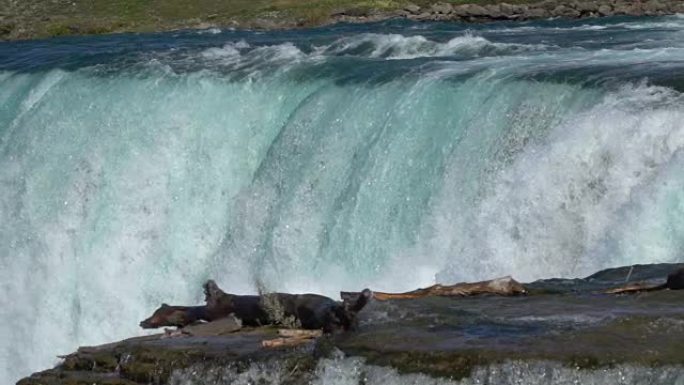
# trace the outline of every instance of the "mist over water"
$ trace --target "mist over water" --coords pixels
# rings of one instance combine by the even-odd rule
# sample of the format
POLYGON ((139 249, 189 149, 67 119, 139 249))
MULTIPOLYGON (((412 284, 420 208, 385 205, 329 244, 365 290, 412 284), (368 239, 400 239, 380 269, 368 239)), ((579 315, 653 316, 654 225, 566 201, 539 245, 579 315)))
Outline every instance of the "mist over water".
POLYGON ((684 18, 671 17, 485 25, 388 23, 278 32, 215 31, 61 39, 0 44, 0 311, 0 382, 9 382, 56 363, 56 357, 84 344, 95 344, 139 334, 137 323, 160 303, 200 303, 202 281, 212 277, 229 292, 254 293, 258 286, 284 291, 309 291, 335 296, 340 289, 408 290, 431 284, 483 279, 510 274, 520 280, 584 276, 604 267, 640 263, 680 261, 684 243, 684 99, 684 18))

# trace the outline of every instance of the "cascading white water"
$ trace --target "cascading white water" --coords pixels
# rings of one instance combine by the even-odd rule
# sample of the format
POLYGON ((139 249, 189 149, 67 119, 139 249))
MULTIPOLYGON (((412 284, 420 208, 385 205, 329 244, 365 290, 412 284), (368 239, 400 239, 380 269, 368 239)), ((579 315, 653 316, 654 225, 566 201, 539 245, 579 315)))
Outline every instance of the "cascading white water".
MULTIPOLYGON (((380 367, 366 364, 362 359, 337 357, 333 359, 323 359, 319 361, 310 383, 316 385, 356 385, 360 384, 379 385, 510 385, 524 384, 531 385, 585 384, 590 385, 617 384, 622 385, 647 385, 678 384, 684 381, 684 370, 678 367, 666 366, 654 368, 630 365, 617 365, 608 369, 584 370, 564 366, 557 363, 540 361, 532 363, 526 362, 510 361, 499 364, 474 368, 470 376, 460 379, 446 379, 436 378, 423 374, 402 374, 392 368, 380 367)), ((193 367, 187 370, 176 371, 169 380, 170 385, 203 385, 254 384, 277 385, 291 383, 290 373, 277 363, 253 364, 246 370, 239 372, 233 368, 215 368, 193 367)))
MULTIPOLYGON (((341 289, 405 290, 432 283, 482 279, 510 273, 522 281, 555 276, 580 276, 610 265, 678 261, 684 244, 683 185, 684 110, 680 93, 666 84, 657 86, 642 79, 639 64, 652 57, 663 57, 663 68, 683 60, 684 48, 636 47, 631 39, 618 48, 583 42, 586 33, 610 33, 610 25, 566 28, 578 34, 575 41, 553 41, 554 27, 523 27, 485 33, 446 31, 446 38, 364 32, 306 45, 307 31, 287 42, 264 42, 258 33, 246 33, 197 49, 128 53, 109 64, 93 62, 73 68, 59 63, 24 72, 9 60, 0 73, 0 317, 6 321, 0 332, 0 381, 12 380, 55 363, 57 354, 67 353, 79 345, 99 343, 139 333, 137 322, 161 302, 193 303, 201 301, 201 282, 211 277, 228 290, 241 293, 255 292, 257 285, 279 290, 318 292, 333 296, 341 289), (611 65, 635 69, 618 73, 611 65), (529 34, 551 36, 545 42, 529 34), (574 81, 574 73, 588 81, 574 81)), ((650 31, 636 23, 622 23, 619 28, 650 31)), ((204 34, 196 39, 218 39, 222 34, 204 34)), ((665 21, 681 27, 682 20, 675 18, 665 21)))

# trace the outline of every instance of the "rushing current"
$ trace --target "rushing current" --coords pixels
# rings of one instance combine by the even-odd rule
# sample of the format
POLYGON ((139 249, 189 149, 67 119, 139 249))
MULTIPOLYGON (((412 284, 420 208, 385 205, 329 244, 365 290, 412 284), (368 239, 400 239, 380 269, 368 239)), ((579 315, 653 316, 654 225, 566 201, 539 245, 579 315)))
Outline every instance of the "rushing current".
POLYGON ((259 290, 308 291, 335 296, 340 289, 406 290, 430 284, 492 278, 510 274, 519 280, 582 276, 612 265, 681 261, 684 236, 684 17, 666 17, 481 24, 389 22, 273 32, 218 30, 70 38, 0 44, 0 320, 0 383, 7 383, 56 363, 57 357, 81 345, 101 343, 141 333, 136 324, 161 302, 182 304, 201 302, 201 283, 209 277, 231 292, 253 293, 259 290))

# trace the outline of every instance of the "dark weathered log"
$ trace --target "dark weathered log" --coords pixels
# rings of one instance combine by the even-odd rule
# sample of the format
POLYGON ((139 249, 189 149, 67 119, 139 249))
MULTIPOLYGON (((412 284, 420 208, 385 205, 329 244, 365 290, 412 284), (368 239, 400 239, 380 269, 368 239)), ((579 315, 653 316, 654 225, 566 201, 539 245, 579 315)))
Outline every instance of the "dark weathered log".
POLYGON ((345 331, 355 328, 357 314, 367 303, 371 295, 370 291, 366 289, 351 300, 342 303, 321 295, 311 294, 272 293, 260 295, 236 295, 223 292, 214 281, 209 280, 204 286, 206 306, 172 306, 164 304, 149 317, 140 323, 141 328, 156 328, 166 326, 186 327, 202 321, 212 322, 227 317, 232 314, 247 326, 278 325, 292 326, 296 325, 305 329, 323 329, 327 334, 339 330, 345 331))
POLYGON ((201 323, 185 326, 182 330, 183 334, 194 336, 217 336, 230 334, 241 329, 242 327, 241 321, 233 315, 228 315, 230 316, 206 323, 201 323))

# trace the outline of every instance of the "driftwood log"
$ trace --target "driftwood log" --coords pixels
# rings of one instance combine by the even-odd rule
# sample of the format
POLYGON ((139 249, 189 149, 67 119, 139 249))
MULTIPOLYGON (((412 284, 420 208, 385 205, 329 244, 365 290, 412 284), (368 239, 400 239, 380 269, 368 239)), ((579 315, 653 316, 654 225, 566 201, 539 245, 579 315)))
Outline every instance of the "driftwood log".
POLYGON ((317 338, 322 336, 322 330, 316 330, 294 329, 279 329, 278 332, 279 336, 287 338, 317 338))
POLYGON ((651 284, 642 282, 630 283, 623 286, 607 290, 603 293, 610 294, 627 294, 663 290, 680 290, 684 289, 684 269, 680 269, 668 275, 667 280, 664 284, 651 284))
POLYGON ((285 347, 296 346, 311 341, 323 335, 321 330, 285 329, 279 329, 278 334, 282 337, 263 341, 262 342, 262 347, 269 348, 285 347))
POLYGON ((610 289, 604 292, 606 294, 624 294, 646 292, 651 291, 664 290, 668 288, 664 284, 658 285, 650 284, 643 282, 636 282, 634 283, 630 283, 620 287, 610 289))
MULTIPOLYGON (((491 280, 472 283, 459 283, 452 285, 442 285, 438 284, 425 288, 418 289, 413 291, 401 293, 373 292, 373 298, 380 301, 399 299, 412 299, 433 296, 444 296, 449 297, 456 296, 460 297, 487 294, 491 294, 507 296, 520 295, 526 294, 527 292, 523 285, 518 282, 511 277, 508 276, 491 280)), ((357 297, 360 293, 348 292, 340 292, 343 299, 357 297)))

